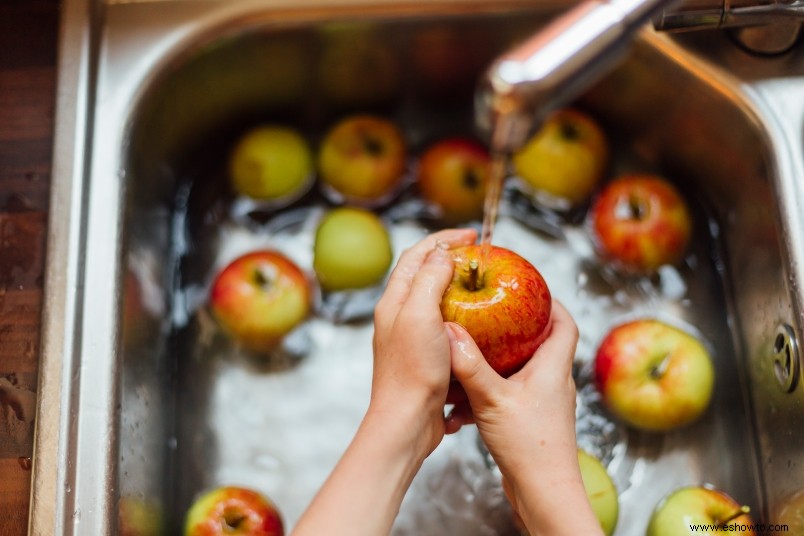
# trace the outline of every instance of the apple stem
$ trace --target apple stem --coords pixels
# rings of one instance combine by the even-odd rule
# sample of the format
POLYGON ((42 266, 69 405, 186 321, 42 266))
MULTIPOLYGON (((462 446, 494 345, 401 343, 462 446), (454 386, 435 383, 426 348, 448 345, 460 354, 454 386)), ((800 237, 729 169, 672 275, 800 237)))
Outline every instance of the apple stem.
POLYGON ((654 379, 658 379, 662 377, 666 372, 669 365, 670 358, 670 354, 668 352, 663 358, 661 362, 651 368, 650 372, 650 376, 654 379))
POLYGON ((476 291, 478 287, 479 269, 479 263, 477 259, 472 259, 469 263, 469 272, 467 286, 468 290, 472 291, 476 291))
POLYGON ((733 520, 739 517, 750 513, 750 508, 746 505, 742 505, 739 509, 726 519, 719 524, 722 526, 726 525, 733 520))

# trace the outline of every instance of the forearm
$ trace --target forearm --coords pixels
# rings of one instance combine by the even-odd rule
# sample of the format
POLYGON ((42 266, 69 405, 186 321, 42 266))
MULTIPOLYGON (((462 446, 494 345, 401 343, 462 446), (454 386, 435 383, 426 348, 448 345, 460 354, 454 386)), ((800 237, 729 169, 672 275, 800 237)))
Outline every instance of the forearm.
POLYGON ((410 428, 399 422, 390 422, 381 414, 369 412, 364 419, 355 437, 332 473, 294 529, 293 536, 319 536, 324 533, 330 536, 375 536, 388 534, 407 490, 426 455, 419 446, 415 435, 409 433, 410 428))

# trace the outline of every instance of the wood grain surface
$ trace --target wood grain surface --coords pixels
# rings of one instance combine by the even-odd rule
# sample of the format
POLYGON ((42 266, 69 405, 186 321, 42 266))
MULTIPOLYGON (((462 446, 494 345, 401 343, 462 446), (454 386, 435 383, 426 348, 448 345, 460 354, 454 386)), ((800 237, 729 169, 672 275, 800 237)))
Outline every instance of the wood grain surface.
POLYGON ((56 51, 59 0, 0 0, 0 536, 14 536, 26 534, 29 500, 31 462, 42 304, 55 92, 56 51))

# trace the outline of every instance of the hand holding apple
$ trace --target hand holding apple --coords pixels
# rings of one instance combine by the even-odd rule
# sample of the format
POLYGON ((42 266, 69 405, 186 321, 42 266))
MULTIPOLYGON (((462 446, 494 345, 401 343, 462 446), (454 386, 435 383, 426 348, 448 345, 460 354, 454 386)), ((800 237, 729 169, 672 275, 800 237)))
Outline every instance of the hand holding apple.
POLYGON ((598 194, 590 210, 589 217, 593 238, 599 255, 605 260, 626 271, 638 273, 651 273, 663 265, 678 262, 686 252, 692 231, 692 217, 684 200, 675 188, 664 179, 651 175, 627 175, 612 181, 598 194))
POLYGON ((276 251, 265 250, 250 253, 235 259, 219 273, 213 284, 210 295, 210 303, 213 315, 224 329, 249 350, 260 352, 271 350, 292 330, 304 320, 310 312, 312 298, 306 275, 289 258, 276 251))
POLYGON ((237 192, 255 199, 270 201, 282 200, 290 202, 300 196, 312 182, 313 174, 313 160, 311 150, 302 136, 290 128, 272 125, 255 128, 243 135, 236 144, 230 157, 229 170, 231 181, 237 192))
POLYGON ((339 208, 331 211, 322 219, 317 230, 314 245, 314 268, 321 286, 325 290, 332 291, 363 288, 379 283, 387 272, 393 259, 392 249, 389 234, 382 221, 372 212, 355 208, 339 208))
POLYGON ((283 522, 276 506, 264 496, 252 490, 238 487, 221 487, 209 491, 195 501, 186 516, 184 536, 238 535, 243 536, 284 536, 283 522))
POLYGON ((338 123, 328 132, 323 140, 319 156, 319 169, 322 182, 346 200, 359 204, 376 204, 384 201, 398 188, 404 172, 407 148, 402 134, 395 124, 388 120, 373 116, 361 115, 347 118, 338 123))
POLYGON ((724 529, 713 529, 712 525, 721 527, 725 525, 732 526, 736 530, 728 530, 729 533, 751 536, 757 534, 752 530, 753 522, 748 514, 749 508, 742 506, 724 492, 708 487, 692 486, 677 490, 662 500, 657 506, 650 520, 647 531, 647 536, 681 536, 693 534, 715 536, 723 533, 724 529), (697 524, 697 530, 693 529, 697 524))
POLYGON ((573 206, 579 205, 589 198, 602 179, 608 163, 609 150, 605 135, 602 130, 592 118, 576 110, 562 109, 551 114, 537 133, 514 156, 512 161, 516 172, 524 181, 534 188, 557 198, 563 199, 573 206))
POLYGON ((489 174, 490 159, 488 151, 484 146, 472 140, 460 138, 450 138, 438 142, 427 149, 420 159, 418 170, 418 183, 423 198, 437 206, 441 213, 441 219, 449 225, 481 218, 489 174))
POLYGON ((595 361, 596 382, 604 403, 616 416, 634 427, 651 431, 664 431, 687 425, 700 417, 709 404, 714 384, 714 370, 709 352, 698 339, 683 331, 658 320, 644 319, 626 323, 612 329, 600 344, 595 361))
POLYGON ((575 424, 576 393, 572 375, 572 365, 578 338, 578 330, 570 315, 557 301, 552 308, 552 326, 549 334, 532 358, 520 371, 507 378, 501 377, 486 360, 468 332, 456 324, 449 323, 450 341, 453 374, 465 392, 468 402, 457 402, 447 420, 448 430, 454 430, 474 421, 485 444, 502 474, 504 489, 515 511, 521 516, 524 526, 536 534, 603 534, 585 492, 576 445, 575 424), (561 483, 546 487, 545 482, 561 483))
POLYGON ((482 246, 474 245, 454 250, 455 271, 452 282, 442 298, 441 310, 445 321, 454 322, 464 327, 474 340, 493 369, 503 376, 509 376, 521 368, 531 357, 548 334, 551 309, 551 297, 550 292, 542 276, 530 262, 510 250, 490 245, 484 259, 482 246))

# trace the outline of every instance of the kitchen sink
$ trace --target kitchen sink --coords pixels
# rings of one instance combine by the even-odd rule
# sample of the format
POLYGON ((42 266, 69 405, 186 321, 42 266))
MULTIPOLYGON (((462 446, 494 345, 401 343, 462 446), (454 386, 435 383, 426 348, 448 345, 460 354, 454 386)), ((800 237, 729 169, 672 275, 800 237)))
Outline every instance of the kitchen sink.
MULTIPOLYGON (((315 144, 335 119, 354 112, 376 113, 393 118, 403 129, 414 154, 442 135, 474 135, 472 105, 476 81, 493 58, 532 33, 566 6, 558 2, 446 0, 424 3, 401 1, 170 1, 97 3, 65 1, 46 309, 34 465, 30 534, 117 534, 119 520, 135 509, 149 519, 147 533, 179 534, 186 509, 201 491, 222 484, 247 485, 263 491, 278 503, 290 527, 347 444, 366 406, 370 379, 371 293, 357 296, 352 310, 333 296, 318 296, 318 315, 292 336, 282 354, 268 361, 245 354, 219 332, 206 307, 206 294, 214 273, 235 256, 256 247, 277 247, 309 269, 312 229, 330 200, 316 189, 283 210, 237 199, 226 179, 226 155, 244 129, 266 122, 293 125, 315 144)), ((712 484, 751 506, 755 520, 777 523, 786 504, 804 488, 804 385, 799 345, 804 323, 804 45, 777 57, 754 57, 721 32, 673 37, 645 29, 619 67, 573 103, 600 120, 617 154, 612 172, 657 171, 673 181, 690 201, 696 219, 694 244, 684 262, 648 280, 621 279, 597 265, 582 222, 557 216, 508 189, 495 242, 521 252, 542 270, 554 294, 573 312, 582 333, 576 363, 579 396, 578 442, 606 462, 621 495, 619 536, 643 534, 653 505, 682 485, 712 484), (658 317, 698 334, 713 353, 717 379, 712 405, 700 421, 678 432, 651 435, 626 428, 601 409, 590 381, 590 361, 604 333, 618 321, 645 316, 658 317)), ((471 428, 439 446, 410 490, 393 534, 515 534, 498 476, 471 428)), ((390 226, 396 254, 433 227, 409 192, 380 211, 390 226)))

